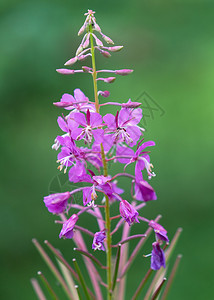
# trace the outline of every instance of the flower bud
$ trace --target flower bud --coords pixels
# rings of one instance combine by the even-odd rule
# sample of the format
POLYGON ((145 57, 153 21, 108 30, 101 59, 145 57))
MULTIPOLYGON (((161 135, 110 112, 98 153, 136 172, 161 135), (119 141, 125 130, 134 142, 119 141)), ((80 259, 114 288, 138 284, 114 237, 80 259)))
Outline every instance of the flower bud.
POLYGON ((110 92, 106 90, 107 91, 100 91, 99 90, 98 95, 100 95, 106 98, 109 97, 110 93, 110 92))
POLYGON ((112 40, 107 36, 101 33, 101 34, 103 38, 106 42, 106 43, 114 45, 112 44, 114 44, 113 40, 112 40))
POLYGON ((120 69, 122 70, 117 70, 116 69, 115 74, 124 76, 127 75, 128 75, 134 71, 130 69, 120 69))
POLYGON ((107 51, 105 51, 101 50, 100 52, 103 56, 107 58, 111 57, 111 54, 107 51))
POLYGON ((76 52, 76 56, 78 56, 83 50, 83 48, 82 43, 78 48, 76 52))
POLYGON ((69 60, 64 64, 65 66, 69 65, 73 65, 75 62, 76 64, 77 58, 76 56, 74 57, 69 60))
POLYGON ((102 41, 97 38, 95 34, 92 34, 94 38, 97 45, 97 46, 101 46, 102 48, 103 44, 102 41))
POLYGON ((79 36, 84 32, 86 27, 85 24, 80 28, 80 29, 78 33, 78 37, 79 36))
POLYGON ((82 68, 83 72, 88 73, 93 71, 93 69, 89 67, 85 66, 82 66, 82 68))
POLYGON ((114 77, 109 77, 107 78, 97 78, 97 80, 101 80, 107 83, 113 83, 114 82, 116 78, 114 77))
POLYGON ((63 237, 66 238, 71 239, 73 236, 73 230, 75 225, 78 220, 78 218, 79 218, 77 214, 73 214, 66 222, 64 222, 62 229, 59 235, 59 238, 63 237))
POLYGON ((94 30, 100 32, 101 32, 101 30, 98 24, 96 23, 94 23, 94 30))
POLYGON ((167 235, 167 231, 159 224, 152 220, 150 220, 148 225, 153 228, 155 233, 158 240, 163 240, 161 241, 169 242, 168 236, 167 235))
POLYGON ((61 74, 67 75, 72 74, 76 73, 75 72, 74 70, 66 69, 56 69, 57 72, 61 74))
POLYGON ((124 200, 123 199, 120 203, 120 213, 122 217, 129 225, 130 226, 135 222, 139 223, 139 222, 138 218, 137 218, 139 214, 135 209, 128 201, 124 200))
POLYGON ((87 34, 86 38, 82 46, 84 47, 82 48, 87 48, 89 45, 89 40, 90 34, 87 34))
POLYGON ((129 99, 130 100, 126 103, 122 103, 122 108, 137 108, 143 103, 137 102, 133 102, 129 99))
POLYGON ((89 56, 91 56, 91 53, 87 53, 89 54, 83 55, 78 56, 78 61, 83 61, 84 60, 89 56))
POLYGON ((111 47, 106 47, 106 49, 113 52, 117 52, 121 50, 123 47, 124 46, 115 46, 111 47))

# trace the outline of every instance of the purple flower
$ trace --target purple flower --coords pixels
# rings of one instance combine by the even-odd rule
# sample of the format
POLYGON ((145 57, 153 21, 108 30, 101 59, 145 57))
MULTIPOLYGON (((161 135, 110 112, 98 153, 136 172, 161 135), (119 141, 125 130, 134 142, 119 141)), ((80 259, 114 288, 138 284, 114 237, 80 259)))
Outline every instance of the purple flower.
POLYGON ((141 135, 141 131, 139 127, 137 125, 140 121, 142 117, 142 109, 138 108, 136 109, 122 108, 115 116, 111 114, 108 114, 103 117, 103 119, 107 126, 106 133, 110 133, 113 132, 113 137, 114 137, 113 141, 115 145, 116 144, 122 142, 126 142, 127 144, 132 146, 136 144, 141 135))
POLYGON ((148 141, 139 146, 140 142, 138 145, 136 153, 131 149, 127 147, 122 146, 118 147, 116 155, 118 156, 118 161, 122 163, 126 163, 124 169, 130 164, 134 162, 136 162, 135 170, 135 174, 136 178, 140 177, 142 176, 141 171, 145 168, 146 168, 148 175, 149 180, 150 178, 156 176, 156 175, 152 170, 153 166, 150 162, 150 158, 148 154, 147 155, 148 151, 144 151, 147 147, 154 146, 155 146, 155 142, 151 141, 148 141), (124 158, 120 158, 120 156, 124 156, 124 158))
MULTIPOLYGON (((110 177, 106 177, 103 175, 99 175, 101 176, 92 176, 92 179, 88 177, 88 178, 84 181, 89 182, 94 184, 90 187, 85 187, 83 190, 83 202, 84 206, 91 203, 91 202, 94 203, 95 199, 96 201, 97 195, 95 189, 96 188, 101 190, 107 185, 109 185, 108 181, 110 180, 110 177)), ((93 172, 89 170, 92 175, 94 175, 94 173, 93 172)))
POLYGON ((141 172, 139 172, 136 174, 135 181, 135 198, 140 201, 145 201, 145 202, 153 200, 157 200, 157 197, 155 192, 153 188, 149 185, 147 181, 143 180, 143 177, 141 172))
POLYGON ((130 226, 135 222, 140 223, 137 217, 138 217, 139 214, 131 204, 127 201, 126 200, 122 200, 120 203, 120 213, 122 217, 129 225, 130 226))
POLYGON ((72 114, 73 118, 77 124, 82 126, 84 128, 78 128, 74 130, 72 126, 70 129, 73 130, 71 134, 72 138, 76 140, 84 139, 86 143, 90 144, 92 142, 93 136, 97 143, 101 143, 103 140, 103 133, 104 135, 103 129, 97 128, 99 129, 94 129, 101 126, 102 126, 102 117, 100 114, 92 112, 92 113, 88 110, 87 109, 86 118, 84 114, 80 113, 74 113, 72 114))
POLYGON ((155 242, 152 244, 153 248, 151 258, 151 269, 155 270, 159 270, 162 266, 165 268, 165 257, 164 252, 161 248, 158 242, 155 242))
POLYGON ((167 231, 159 224, 152 220, 150 220, 148 225, 153 228, 156 235, 157 240, 161 240, 164 241, 169 242, 169 240, 167 236, 167 231))
POLYGON ((90 187, 84 187, 83 192, 83 204, 84 206, 88 204, 94 203, 95 199, 96 201, 97 195, 95 190, 95 186, 93 185, 90 187))
POLYGON ((64 238, 71 239, 73 236, 73 230, 75 225, 78 220, 78 215, 74 214, 67 220, 67 221, 63 223, 63 226, 61 231, 59 235, 59 238, 64 238))
POLYGON ((63 212, 66 208, 68 203, 68 199, 70 198, 70 194, 69 192, 66 192, 62 193, 51 194, 48 196, 44 197, 44 201, 46 208, 47 206, 48 211, 54 214, 58 214, 63 212))
POLYGON ((105 229, 99 232, 96 232, 94 235, 94 237, 92 245, 92 249, 97 250, 101 250, 105 251, 105 248, 103 243, 105 238, 106 238, 106 236, 105 229))
POLYGON ((77 160, 75 165, 72 166, 69 171, 69 181, 76 183, 79 182, 89 182, 90 178, 91 179, 90 175, 86 173, 85 162, 78 160, 77 160))
POLYGON ((75 89, 74 92, 74 97, 71 95, 66 93, 64 94, 63 95, 60 101, 61 102, 55 102, 54 105, 65 108, 67 110, 73 110, 73 112, 83 111, 87 111, 88 108, 91 111, 95 111, 95 106, 91 104, 89 104, 89 100, 80 89, 75 89))
POLYGON ((58 168, 60 169, 60 172, 65 166, 64 173, 66 173, 68 167, 73 166, 77 158, 81 159, 81 152, 76 146, 74 142, 70 137, 66 136, 67 137, 58 137, 57 139, 62 146, 61 151, 58 155, 58 159, 57 162, 61 164, 60 165, 58 168))

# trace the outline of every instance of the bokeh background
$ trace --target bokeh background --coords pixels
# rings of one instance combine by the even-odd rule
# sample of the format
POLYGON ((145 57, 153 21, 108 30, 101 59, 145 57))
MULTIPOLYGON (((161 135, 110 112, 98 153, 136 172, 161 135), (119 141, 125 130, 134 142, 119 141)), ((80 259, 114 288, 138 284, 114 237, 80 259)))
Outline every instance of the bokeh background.
MULTIPOLYGON (((63 76, 56 73, 55 69, 61 67, 66 60, 73 56, 80 40, 77 36, 77 32, 84 20, 83 14, 89 8, 96 11, 97 20, 103 31, 118 44, 124 45, 123 51, 112 55, 111 59, 97 58, 97 64, 102 68, 133 68, 135 73, 126 77, 118 77, 115 83, 109 86, 99 85, 104 89, 108 88, 111 93, 109 100, 126 101, 130 99, 143 101, 145 118, 146 138, 155 140, 157 145, 151 154, 157 176, 152 183, 158 195, 158 201, 149 204, 144 211, 145 216, 153 218, 160 212, 163 216, 161 223, 168 231, 171 238, 179 225, 184 229, 175 253, 183 253, 182 261, 168 299, 211 299, 213 294, 214 243, 213 234, 214 229, 213 218, 213 140, 214 50, 213 19, 214 3, 210 1, 146 1, 142 0, 122 1, 102 1, 36 0, 19 1, 11 0, 2 0, 0 6, 0 47, 1 153, 1 210, 0 214, 1 228, 1 299, 37 299, 30 285, 30 277, 35 277, 38 270, 42 270, 53 285, 57 285, 30 240, 35 236, 41 243, 46 238, 62 251, 68 260, 73 257, 73 242, 58 240, 60 225, 54 224, 54 218, 47 211, 43 204, 43 196, 48 194, 59 172, 56 163, 56 152, 51 149, 54 138, 60 133, 55 120, 62 111, 51 104, 59 100, 64 92, 72 93, 75 88, 81 88, 91 99, 93 94, 91 78, 87 75, 63 76), (147 104, 153 107, 159 107, 152 116, 147 104)), ((126 300, 130 298, 138 284, 143 271, 150 263, 139 256, 140 263, 134 265, 128 279, 128 287, 126 300)), ((81 225, 88 224, 93 231, 94 223, 89 219, 83 219, 81 225)), ((122 187, 127 185, 126 181, 121 181, 122 187)), ((148 244, 146 251, 151 251, 148 244)))

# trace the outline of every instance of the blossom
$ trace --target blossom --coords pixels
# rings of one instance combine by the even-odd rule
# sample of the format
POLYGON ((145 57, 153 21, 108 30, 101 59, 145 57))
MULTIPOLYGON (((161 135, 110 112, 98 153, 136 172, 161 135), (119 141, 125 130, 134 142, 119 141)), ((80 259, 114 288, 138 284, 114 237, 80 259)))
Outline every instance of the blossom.
POLYGON ((150 220, 148 225, 153 228, 157 238, 157 240, 161 240, 164 241, 169 242, 169 240, 167 236, 167 231, 159 224, 152 220, 150 220))
POLYGON ((143 180, 143 177, 141 172, 138 172, 135 177, 135 198, 140 201, 145 201, 145 202, 153 200, 157 200, 157 197, 155 192, 151 185, 149 185, 149 183, 147 181, 143 180))
POLYGON ((144 150, 148 147, 155 146, 155 142, 153 141, 149 141, 144 143, 140 146, 138 145, 142 142, 141 140, 139 144, 138 143, 137 151, 135 152, 131 149, 127 147, 123 146, 118 147, 117 150, 116 154, 118 157, 118 161, 122 163, 126 163, 124 170, 130 164, 136 162, 135 169, 135 176, 137 177, 141 177, 141 172, 145 167, 146 169, 148 174, 148 178, 150 179, 156 175, 152 170, 153 166, 150 162, 150 158, 147 151, 144 150))
POLYGON ((61 164, 60 165, 58 168, 60 169, 60 172, 65 166, 64 173, 66 173, 68 167, 72 166, 78 158, 81 159, 81 152, 79 148, 77 148, 72 138, 71 138, 67 136, 65 137, 58 137, 57 139, 62 146, 61 151, 58 155, 58 159, 57 162, 61 164))
POLYGON ((83 161, 77 160, 75 165, 73 165, 70 169, 68 175, 69 173, 69 181, 76 183, 79 182, 88 182, 90 179, 90 175, 86 173, 85 162, 83 161))
POLYGON ((54 214, 58 214, 63 212, 66 208, 68 203, 68 199, 70 198, 70 194, 69 192, 66 192, 62 193, 51 194, 48 196, 44 197, 44 201, 46 208, 47 206, 48 211, 54 214))
POLYGON ((153 248, 151 258, 151 269, 155 270, 159 270, 162 266, 165 268, 165 257, 164 252, 161 248, 158 242, 155 242, 152 244, 153 248))
POLYGON ((105 238, 106 238, 106 236, 105 229, 99 232, 96 232, 94 235, 94 237, 92 245, 92 249, 97 250, 101 250, 105 251, 105 248, 103 243, 105 238))
POLYGON ((87 111, 88 108, 91 111, 95 111, 95 106, 91 104, 89 104, 89 100, 80 89, 75 89, 74 92, 74 96, 71 95, 67 93, 63 94, 62 98, 61 98, 60 102, 54 102, 55 107, 56 106, 65 108, 67 110, 73 110, 73 112, 83 111, 87 111))
POLYGON ((131 204, 127 201, 126 200, 122 200, 120 203, 120 213, 122 217, 129 225, 130 226, 135 222, 140 223, 137 217, 138 217, 139 214, 131 204))
POLYGON ((90 187, 84 187, 83 192, 83 204, 84 206, 88 204, 94 203, 95 199, 96 201, 97 195, 95 190, 95 186, 93 185, 90 187))
POLYGON ((76 223, 78 220, 78 216, 77 214, 73 214, 67 221, 63 223, 63 226, 61 231, 59 235, 59 238, 64 238, 71 239, 73 237, 73 233, 74 227, 76 223))
POLYGON ((136 109, 122 108, 115 116, 111 114, 106 114, 103 118, 103 119, 107 126, 106 133, 111 133, 109 134, 114 136, 113 143, 116 144, 122 142, 126 142, 127 144, 131 146, 135 145, 139 138, 140 138, 141 132, 141 131, 138 126, 136 126, 140 121, 142 117, 142 109, 138 108, 136 109))
POLYGON ((103 125, 102 122, 102 117, 99 113, 91 112, 87 109, 86 117, 84 114, 80 113, 73 113, 73 118, 77 124, 82 126, 84 128, 78 128, 74 130, 73 131, 73 127, 71 127, 72 132, 71 135, 73 139, 77 140, 84 139, 89 145, 92 141, 93 136, 94 138, 97 143, 101 143, 103 140, 103 133, 104 135, 103 129, 97 128, 99 129, 94 129, 103 125))

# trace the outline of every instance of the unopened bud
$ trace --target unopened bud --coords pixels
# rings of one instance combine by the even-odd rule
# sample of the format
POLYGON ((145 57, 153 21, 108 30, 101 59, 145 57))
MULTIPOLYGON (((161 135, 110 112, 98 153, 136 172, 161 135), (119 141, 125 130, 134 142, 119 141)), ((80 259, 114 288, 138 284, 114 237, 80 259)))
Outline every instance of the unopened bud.
POLYGON ((107 36, 101 33, 101 34, 103 38, 106 42, 106 43, 114 45, 114 44, 113 40, 112 40, 107 36))
POLYGON ((78 48, 76 52, 76 56, 78 56, 83 50, 82 43, 78 48))
POLYGON ((107 98, 108 96, 109 98, 110 92, 106 90, 107 91, 100 91, 99 90, 98 95, 100 95, 107 98))
POLYGON ((100 52, 103 56, 107 58, 111 57, 111 54, 107 51, 105 51, 101 50, 100 52))
POLYGON ((85 24, 80 28, 80 29, 78 33, 78 37, 79 36, 84 32, 86 27, 85 24))
POLYGON ((113 83, 114 82, 116 78, 114 77, 109 77, 107 78, 97 78, 97 80, 101 80, 107 83, 113 83))
POLYGON ((93 69, 89 67, 85 66, 82 66, 82 68, 83 72, 88 73, 93 71, 93 69))
POLYGON ((106 49, 113 52, 117 52, 121 50, 123 47, 124 46, 115 46, 111 47, 106 47, 106 49))
POLYGON ((117 70, 116 69, 115 74, 124 76, 127 75, 128 75, 134 71, 130 69, 120 69, 122 70, 117 70))
POLYGON ((83 55, 78 56, 78 60, 81 61, 85 60, 88 56, 91 56, 91 53, 87 53, 89 54, 83 55))
POLYGON ((90 34, 87 34, 86 39, 82 46, 84 47, 82 48, 87 48, 89 45, 89 40, 90 34))
POLYGON ((98 24, 96 22, 94 25, 94 30, 100 32, 101 32, 101 30, 98 24))
POLYGON ((66 69, 56 69, 57 72, 61 74, 67 75, 72 74, 76 73, 75 72, 74 70, 66 69))
POLYGON ((97 45, 97 46, 101 46, 102 48, 103 44, 102 41, 101 41, 97 38, 95 34, 92 34, 94 38, 97 45))
POLYGON ((138 102, 133 102, 130 100, 126 103, 122 103, 122 108, 137 108, 142 104, 138 102))
POLYGON ((77 57, 76 56, 74 57, 69 60, 64 64, 65 66, 69 65, 73 65, 77 60, 77 57))

